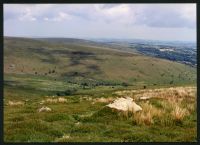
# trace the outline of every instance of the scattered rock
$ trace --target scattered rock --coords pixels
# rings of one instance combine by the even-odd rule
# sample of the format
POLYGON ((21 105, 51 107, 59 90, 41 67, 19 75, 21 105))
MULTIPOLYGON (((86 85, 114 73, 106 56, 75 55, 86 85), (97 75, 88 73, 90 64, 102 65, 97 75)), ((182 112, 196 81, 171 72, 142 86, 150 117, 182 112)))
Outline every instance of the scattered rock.
POLYGON ((39 112, 48 112, 52 111, 52 109, 48 107, 44 106, 37 111, 39 112))
POLYGON ((106 105, 107 106, 111 108, 112 108, 123 111, 129 111, 134 112, 141 111, 142 109, 141 107, 134 102, 132 98, 128 97, 126 98, 120 98, 116 99, 113 103, 106 105))
POLYGON ((76 122, 75 124, 76 126, 80 125, 80 122, 76 122))
POLYGON ((46 102, 43 100, 38 104, 44 104, 46 102))
POLYGON ((70 138, 70 136, 69 135, 65 135, 61 138, 66 139, 70 138))
POLYGON ((10 64, 10 66, 9 67, 14 69, 15 67, 15 65, 14 64, 10 64))

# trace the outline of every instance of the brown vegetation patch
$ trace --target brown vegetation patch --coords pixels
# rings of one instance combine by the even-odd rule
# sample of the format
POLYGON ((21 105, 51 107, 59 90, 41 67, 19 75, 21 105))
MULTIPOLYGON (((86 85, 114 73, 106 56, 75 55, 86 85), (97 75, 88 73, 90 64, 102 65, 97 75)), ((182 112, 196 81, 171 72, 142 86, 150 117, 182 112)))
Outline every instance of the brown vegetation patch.
POLYGON ((189 114, 188 110, 184 108, 180 108, 179 106, 175 106, 174 110, 171 112, 171 114, 173 118, 176 122, 181 122, 184 118, 185 116, 189 114))
POLYGON ((60 98, 47 98, 46 100, 42 100, 40 103, 40 104, 44 104, 45 102, 48 103, 66 103, 67 101, 68 100, 62 97, 58 97, 60 98))
MULTIPOLYGON (((132 113, 133 122, 134 122, 139 125, 150 125, 155 123, 155 121, 164 125, 169 125, 174 123, 175 122, 179 122, 179 123, 183 121, 185 117, 196 111, 196 96, 197 98, 196 91, 196 87, 173 87, 169 88, 152 89, 138 90, 132 90, 118 91, 114 93, 122 96, 129 95, 134 101, 138 102, 142 109, 141 111, 134 113, 132 113)), ((119 103, 116 107, 116 108, 120 108, 120 107, 119 103)))
POLYGON ((10 106, 23 106, 25 103, 21 101, 10 101, 9 99, 8 104, 10 106))

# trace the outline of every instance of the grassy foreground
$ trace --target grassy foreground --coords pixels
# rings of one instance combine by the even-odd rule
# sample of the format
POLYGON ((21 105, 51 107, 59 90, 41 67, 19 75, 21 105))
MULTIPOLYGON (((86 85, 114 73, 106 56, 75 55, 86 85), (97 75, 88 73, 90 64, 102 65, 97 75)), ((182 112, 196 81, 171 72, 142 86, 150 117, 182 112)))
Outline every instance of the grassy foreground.
POLYGON ((26 91, 9 87, 4 87, 6 97, 4 100, 4 124, 4 141, 7 142, 148 142, 159 141, 157 142, 186 141, 197 141, 197 124, 196 87, 179 87, 155 89, 140 89, 115 91, 111 91, 106 93, 97 93, 100 95, 88 95, 54 96, 48 96, 41 92, 33 93, 27 90, 26 91), (137 104, 141 106, 143 110, 137 113, 123 112, 108 108, 106 105, 113 101, 116 97, 131 96, 137 104), (47 112, 38 112, 38 109, 44 106, 51 108, 51 111, 47 112), (142 100, 138 98, 148 96, 152 98, 146 100, 142 100))

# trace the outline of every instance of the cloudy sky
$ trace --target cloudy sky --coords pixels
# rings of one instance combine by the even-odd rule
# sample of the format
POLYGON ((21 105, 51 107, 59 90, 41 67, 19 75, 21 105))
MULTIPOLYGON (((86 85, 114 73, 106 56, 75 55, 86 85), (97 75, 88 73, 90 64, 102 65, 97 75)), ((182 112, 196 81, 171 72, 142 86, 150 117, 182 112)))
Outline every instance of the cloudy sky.
POLYGON ((4 36, 43 37, 61 37, 84 38, 123 38, 134 39, 136 38, 141 39, 164 40, 196 41, 196 4, 4 4, 4 36))

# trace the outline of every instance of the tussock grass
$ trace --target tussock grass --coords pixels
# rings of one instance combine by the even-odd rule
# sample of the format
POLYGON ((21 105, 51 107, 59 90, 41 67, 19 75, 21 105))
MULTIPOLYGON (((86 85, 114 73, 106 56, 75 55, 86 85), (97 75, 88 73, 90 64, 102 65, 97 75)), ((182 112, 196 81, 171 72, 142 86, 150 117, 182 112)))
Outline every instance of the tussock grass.
POLYGON ((149 111, 145 113, 138 113, 134 115, 133 120, 137 125, 141 125, 146 124, 144 125, 149 125, 153 124, 153 120, 152 115, 150 111, 149 111))
MULTIPOLYGON (((196 97, 195 91, 196 91, 195 87, 170 87, 172 88, 151 89, 150 89, 145 92, 142 90, 137 90, 139 91, 133 90, 128 90, 132 93, 133 91, 136 95, 131 97, 133 98, 137 101, 142 108, 142 111, 134 113, 132 111, 131 115, 134 123, 138 125, 152 125, 154 124, 167 126, 176 125, 176 123, 182 123, 184 120, 186 116, 188 116, 196 111, 195 99, 196 97), (141 97, 149 97, 149 99, 148 100, 138 99, 141 97)), ((123 95, 123 92, 127 95, 127 89, 126 91, 117 91, 117 93, 123 95)), ((130 117, 130 113, 126 112, 124 112, 126 118, 130 117)))
POLYGON ((173 120, 175 120, 177 122, 182 122, 185 116, 188 115, 189 111, 188 113, 187 109, 180 108, 179 106, 175 106, 175 107, 171 114, 172 114, 173 120))
POLYGON ((196 96, 196 87, 192 87, 188 86, 190 87, 172 87, 168 88, 152 89, 147 89, 135 90, 131 90, 117 91, 114 93, 120 96, 130 96, 136 100, 137 100, 142 97, 155 98, 168 99, 166 100, 173 99, 178 100, 180 99, 195 100, 196 96))
POLYGON ((157 117, 160 118, 163 112, 159 109, 148 103, 145 103, 141 104, 141 105, 143 109, 142 111, 137 113, 133 114, 133 121, 137 124, 142 125, 142 124, 146 125, 150 125, 154 123, 153 118, 157 117))
MULTIPOLYGON (((133 96, 131 96, 136 103, 143 109, 139 112, 134 112, 130 110, 126 111, 119 111, 113 108, 110 108, 105 105, 111 103, 108 101, 92 104, 96 99, 88 95, 80 101, 80 96, 67 97, 67 105, 63 103, 57 103, 43 102, 54 110, 51 112, 38 113, 37 110, 40 105, 41 108, 41 98, 37 100, 30 100, 28 104, 26 104, 22 107, 16 107, 16 109, 5 105, 5 110, 7 113, 4 124, 5 140, 8 141, 17 141, 28 142, 37 141, 42 142, 46 141, 55 142, 81 142, 86 141, 90 142, 95 141, 119 141, 123 142, 130 141, 134 142, 137 141, 141 142, 148 141, 196 141, 196 124, 197 120, 196 111, 197 107, 195 102, 196 96, 191 96, 196 90, 185 87, 186 91, 177 91, 178 88, 174 88, 152 89, 148 92, 152 94, 152 97, 147 100, 140 100, 133 96), (73 102, 77 100, 77 104, 73 102)), ((105 100, 112 97, 113 99, 118 97, 110 94, 105 94, 105 100)), ((146 92, 142 90, 134 90, 136 96, 146 92)), ((22 102, 23 100, 17 100, 22 102)), ((48 97, 44 99, 50 98, 48 97)))

